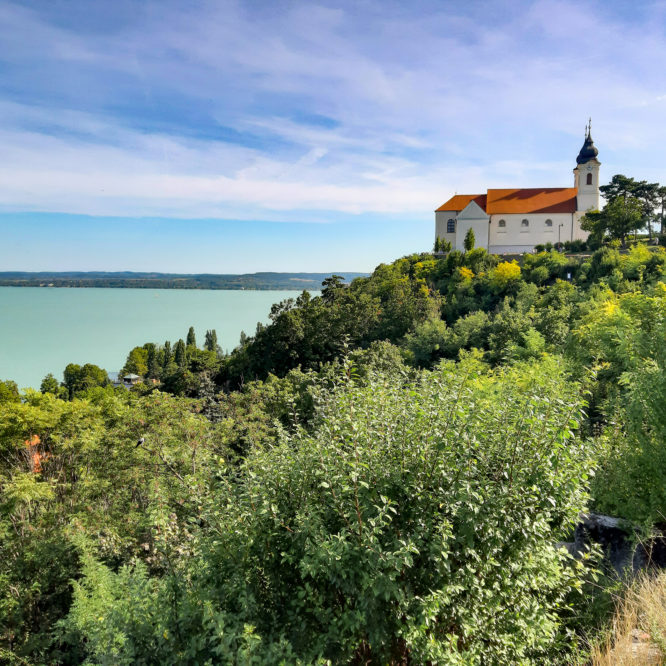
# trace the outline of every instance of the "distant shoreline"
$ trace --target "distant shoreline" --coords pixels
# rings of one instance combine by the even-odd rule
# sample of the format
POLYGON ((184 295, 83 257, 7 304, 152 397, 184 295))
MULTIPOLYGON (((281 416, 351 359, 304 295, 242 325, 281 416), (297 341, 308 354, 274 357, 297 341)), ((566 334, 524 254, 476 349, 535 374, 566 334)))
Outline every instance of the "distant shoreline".
POLYGON ((268 272, 245 274, 184 274, 121 272, 0 272, 0 286, 9 287, 72 288, 118 288, 212 290, 320 290, 322 281, 334 274, 342 275, 347 283, 358 277, 366 277, 368 273, 348 272, 342 271, 326 273, 280 273, 268 272))

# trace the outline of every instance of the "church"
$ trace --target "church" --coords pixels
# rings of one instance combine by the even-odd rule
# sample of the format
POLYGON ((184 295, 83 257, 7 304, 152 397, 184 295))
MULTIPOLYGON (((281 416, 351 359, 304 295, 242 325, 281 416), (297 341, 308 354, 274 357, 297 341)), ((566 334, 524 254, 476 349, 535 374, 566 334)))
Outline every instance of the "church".
POLYGON ((598 150, 594 145, 589 124, 586 128, 584 143, 576 159, 577 166, 573 170, 575 187, 503 189, 488 189, 484 194, 456 194, 436 210, 436 237, 450 242, 452 249, 464 251, 464 239, 469 229, 474 229, 475 247, 484 247, 489 253, 506 254, 532 252, 535 245, 587 239, 588 233, 580 229, 580 220, 586 211, 599 209, 600 205, 598 150))

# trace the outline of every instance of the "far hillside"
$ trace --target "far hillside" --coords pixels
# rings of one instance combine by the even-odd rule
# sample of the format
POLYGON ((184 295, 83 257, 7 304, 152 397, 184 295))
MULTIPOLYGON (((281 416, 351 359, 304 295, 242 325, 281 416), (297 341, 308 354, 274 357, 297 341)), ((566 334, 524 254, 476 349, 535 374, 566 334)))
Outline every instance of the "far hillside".
MULTIPOLYGON (((190 289, 261 290, 318 290, 322 282, 331 273, 293 273, 263 272, 247 274, 182 274, 124 271, 126 272, 0 272, 0 286, 31 287, 62 287, 131 288, 190 289)), ((345 282, 367 275, 366 273, 340 271, 340 275, 345 282)))

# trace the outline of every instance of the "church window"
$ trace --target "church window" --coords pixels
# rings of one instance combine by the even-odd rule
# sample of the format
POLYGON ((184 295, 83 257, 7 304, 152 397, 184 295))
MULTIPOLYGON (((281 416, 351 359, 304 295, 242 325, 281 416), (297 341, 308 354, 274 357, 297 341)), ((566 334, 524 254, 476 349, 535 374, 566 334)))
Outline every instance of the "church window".
POLYGON ((553 226, 553 222, 552 219, 547 219, 545 222, 546 227, 551 227, 553 226))
POLYGON ((588 173, 587 176, 586 184, 588 185, 592 185, 592 173, 588 173))
POLYGON ((498 223, 498 225, 501 229, 502 228, 506 227, 506 220, 502 219, 500 219, 498 223))
POLYGON ((529 222, 528 219, 523 219, 521 222, 521 227, 527 227, 529 226, 529 222))
POLYGON ((447 224, 447 233, 455 233, 455 220, 453 219, 448 219, 447 224))

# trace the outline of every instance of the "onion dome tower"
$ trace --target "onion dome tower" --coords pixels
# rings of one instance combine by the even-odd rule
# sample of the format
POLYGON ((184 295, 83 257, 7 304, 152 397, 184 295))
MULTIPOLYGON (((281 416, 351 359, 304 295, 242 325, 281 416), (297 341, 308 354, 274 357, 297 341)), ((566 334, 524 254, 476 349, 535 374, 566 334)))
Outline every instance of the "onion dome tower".
POLYGON ((591 118, 585 130, 585 138, 584 143, 576 159, 577 165, 574 169, 575 186, 577 190, 577 211, 584 212, 590 210, 598 210, 600 206, 599 175, 599 168, 601 164, 597 159, 598 150, 594 145, 591 135, 591 118))

